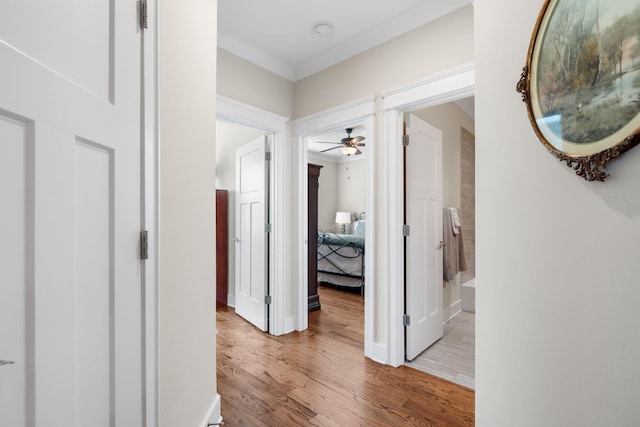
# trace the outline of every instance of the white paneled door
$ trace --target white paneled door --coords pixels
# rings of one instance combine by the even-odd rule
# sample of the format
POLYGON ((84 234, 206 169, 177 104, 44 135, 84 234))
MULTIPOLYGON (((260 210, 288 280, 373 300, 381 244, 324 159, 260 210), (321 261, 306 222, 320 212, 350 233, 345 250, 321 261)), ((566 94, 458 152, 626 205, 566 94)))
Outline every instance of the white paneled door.
POLYGON ((268 256, 267 233, 266 229, 267 219, 267 179, 268 173, 266 157, 266 151, 267 145, 266 136, 262 136, 252 142, 237 149, 235 161, 236 169, 235 221, 235 275, 236 279, 235 288, 236 313, 243 317, 263 331, 268 331, 268 307, 264 297, 268 294, 267 266, 268 256))
POLYGON ((442 132, 438 129, 412 115, 407 115, 407 133, 409 137, 409 144, 405 149, 405 223, 409 225, 409 234, 405 239, 405 305, 409 321, 406 327, 406 359, 411 360, 443 336, 443 301, 442 290, 443 282, 442 245, 442 132))
POLYGON ((137 4, 133 1, 4 0, 0 20, 0 292, 0 426, 92 427, 135 426, 143 425, 143 378, 141 270, 138 241, 141 220, 140 35, 136 25, 137 4))

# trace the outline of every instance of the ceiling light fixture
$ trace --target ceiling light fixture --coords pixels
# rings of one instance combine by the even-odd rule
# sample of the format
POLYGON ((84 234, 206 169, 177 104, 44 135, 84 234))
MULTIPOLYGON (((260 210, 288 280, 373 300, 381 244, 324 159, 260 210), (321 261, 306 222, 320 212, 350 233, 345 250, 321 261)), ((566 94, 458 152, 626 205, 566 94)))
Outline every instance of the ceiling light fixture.
POLYGON ((330 36, 333 32, 333 27, 330 23, 326 22, 322 22, 314 26, 313 30, 314 34, 318 37, 326 37, 330 36))
POLYGON ((343 154, 347 155, 348 156, 353 155, 357 152, 357 148, 353 146, 344 146, 341 150, 343 154))

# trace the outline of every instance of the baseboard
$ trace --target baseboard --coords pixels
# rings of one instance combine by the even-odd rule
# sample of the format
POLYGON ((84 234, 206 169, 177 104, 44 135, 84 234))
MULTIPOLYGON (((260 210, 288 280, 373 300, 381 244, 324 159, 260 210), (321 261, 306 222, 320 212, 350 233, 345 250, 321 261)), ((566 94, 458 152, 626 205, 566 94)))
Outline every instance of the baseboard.
POLYGON ((443 323, 447 322, 457 315, 458 313, 462 311, 462 301, 460 298, 459 300, 452 304, 448 307, 444 309, 443 316, 443 323))
POLYGON ((293 316, 285 318, 284 323, 284 330, 283 334, 286 334, 295 331, 295 324, 296 324, 295 320, 295 316, 293 316))
POLYGON ((212 426, 217 426, 222 425, 221 406, 221 399, 219 394, 216 394, 215 398, 208 413, 208 415, 205 419, 201 424, 203 427, 212 426))
POLYGON ((229 294, 227 300, 227 305, 234 308, 236 307, 235 302, 235 294, 229 294))
POLYGON ((388 357, 388 347, 385 345, 377 343, 372 343, 372 350, 371 359, 376 362, 382 364, 389 364, 388 357))

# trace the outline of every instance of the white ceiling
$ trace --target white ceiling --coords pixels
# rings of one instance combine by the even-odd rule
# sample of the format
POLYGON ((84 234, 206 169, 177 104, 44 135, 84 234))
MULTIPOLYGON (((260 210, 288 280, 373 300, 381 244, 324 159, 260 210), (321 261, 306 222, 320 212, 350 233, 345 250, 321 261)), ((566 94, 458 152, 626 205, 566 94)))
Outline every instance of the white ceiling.
POLYGON ((224 49, 292 81, 296 81, 313 74, 449 13, 472 2, 472 0, 257 0, 218 0, 218 45, 224 49), (325 37, 318 37, 313 29, 319 23, 329 23, 334 32, 325 37))
MULTIPOLYGON (((291 81, 299 80, 345 60, 436 19, 473 2, 473 0, 249 0, 218 0, 218 44, 221 48, 291 81), (318 37, 313 28, 320 23, 329 23, 333 31, 328 37, 318 37)), ((338 149, 323 153, 318 153, 332 144, 320 144, 316 141, 339 141, 347 135, 343 129, 339 130, 310 139, 308 145, 309 155, 326 161, 341 162, 365 158, 367 147, 361 147, 362 155, 347 157, 338 149)), ((474 117, 473 98, 455 101, 469 116, 474 117)), ((354 125, 352 136, 360 135, 363 130, 354 125)))

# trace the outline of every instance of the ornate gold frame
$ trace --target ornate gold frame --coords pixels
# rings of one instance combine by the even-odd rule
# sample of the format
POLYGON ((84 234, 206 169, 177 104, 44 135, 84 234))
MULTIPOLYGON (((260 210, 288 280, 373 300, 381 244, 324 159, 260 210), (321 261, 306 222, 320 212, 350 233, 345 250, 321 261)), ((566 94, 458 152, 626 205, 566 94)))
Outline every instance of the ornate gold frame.
MULTIPOLYGON (((546 0, 539 15, 530 42, 527 58, 527 62, 516 85, 516 91, 521 94, 523 102, 525 102, 531 125, 539 139, 550 152, 569 167, 574 169, 576 174, 588 181, 604 181, 609 175, 605 170, 609 163, 640 143, 640 114, 636 115, 626 126, 632 126, 630 133, 621 140, 616 138, 610 142, 604 141, 604 143, 609 145, 602 149, 595 149, 590 153, 574 153, 561 149, 557 145, 563 146, 561 137, 557 137, 561 144, 552 144, 538 126, 538 121, 542 121, 547 117, 535 114, 532 99, 539 93, 532 93, 532 67, 541 61, 542 40, 549 29, 551 16, 555 8, 562 0, 546 0)), ((619 74, 620 80, 630 70, 619 74)), ((568 145, 578 146, 579 144, 568 141, 568 145)), ((614 133, 604 139, 614 138, 614 133)), ((640 1, 636 1, 637 5, 640 11, 640 1)), ((595 97, 588 100, 596 100, 595 97)), ((540 102, 537 98, 534 102, 540 102)), ((583 145, 588 147, 589 143, 583 145)))

